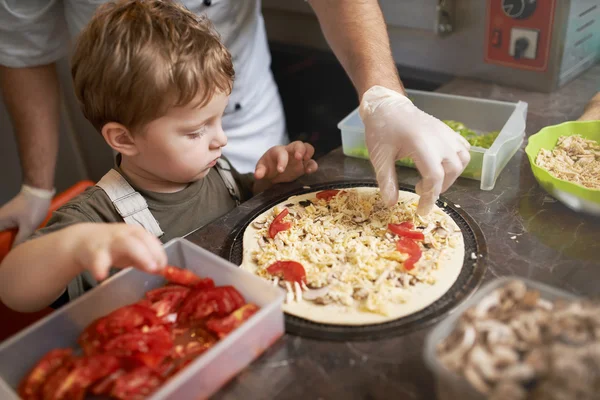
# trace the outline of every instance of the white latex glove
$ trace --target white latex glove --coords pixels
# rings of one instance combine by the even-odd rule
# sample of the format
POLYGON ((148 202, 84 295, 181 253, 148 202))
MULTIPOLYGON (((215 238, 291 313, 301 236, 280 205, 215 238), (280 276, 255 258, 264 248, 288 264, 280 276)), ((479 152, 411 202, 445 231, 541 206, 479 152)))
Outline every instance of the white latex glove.
POLYGON ((365 126, 366 142, 371 161, 374 167, 383 202, 389 207, 398 202, 398 184, 395 166, 395 161, 409 156, 414 161, 422 179, 416 186, 416 191, 420 196, 418 211, 419 215, 427 215, 432 209, 440 194, 448 189, 462 172, 470 160, 469 142, 441 121, 417 108, 407 97, 395 91, 379 86, 373 86, 363 94, 359 112, 365 126))
POLYGON ((55 191, 50 191, 32 187, 23 184, 20 193, 7 203, 0 208, 0 232, 12 228, 18 228, 18 232, 14 242, 13 247, 27 239, 38 227, 42 223, 46 216, 55 191))

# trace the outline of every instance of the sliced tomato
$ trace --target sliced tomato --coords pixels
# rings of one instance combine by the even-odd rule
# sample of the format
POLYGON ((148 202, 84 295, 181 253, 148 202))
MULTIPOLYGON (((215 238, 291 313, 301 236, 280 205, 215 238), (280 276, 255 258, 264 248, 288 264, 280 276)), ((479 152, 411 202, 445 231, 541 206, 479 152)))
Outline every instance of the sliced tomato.
POLYGON ((161 275, 165 277, 165 279, 172 283, 185 286, 192 287, 201 282, 202 278, 199 277, 191 271, 177 267, 173 266, 167 266, 161 271, 161 275))
POLYGON ((88 388, 94 383, 118 370, 120 367, 119 359, 112 355, 101 354, 93 356, 77 359, 74 363, 74 367, 58 386, 54 392, 52 399, 56 400, 63 399, 83 399, 88 388))
POLYGON ((343 191, 332 189, 330 190, 324 190, 317 193, 316 196, 317 199, 322 199, 326 201, 330 200, 338 194, 343 191))
POLYGON ((115 382, 111 392, 111 396, 124 400, 132 400, 143 399, 147 397, 153 392, 162 384, 163 379, 149 367, 140 367, 118 377, 115 382))
POLYGON ((40 398, 43 385, 49 376, 63 366, 72 362, 72 349, 57 349, 49 352, 41 359, 24 379, 20 383, 18 391, 22 399, 27 400, 32 400, 40 398))
POLYGON ((269 227, 269 234, 270 238, 274 238, 278 232, 287 230, 291 228, 292 224, 291 222, 282 222, 283 218, 289 214, 289 210, 286 208, 277 215, 274 219, 269 227))
POLYGON ((404 262, 404 267, 407 271, 413 269, 416 262, 422 257, 422 252, 418 244, 413 239, 406 237, 401 237, 396 244, 397 250, 402 253, 408 254, 409 258, 404 262))
POLYGON ((233 286, 224 286, 202 290, 196 289, 191 291, 184 300, 178 312, 178 323, 183 323, 198 322, 213 314, 220 316, 225 316, 229 314, 246 303, 242 295, 233 286))
POLYGON ((134 357, 149 367, 157 367, 170 354, 173 343, 170 332, 164 326, 155 326, 145 330, 141 330, 125 333, 118 336, 107 342, 104 346, 104 352, 118 356, 134 357))
POLYGON ((72 361, 71 363, 65 364, 52 373, 45 381, 41 391, 43 400, 53 400, 57 399, 56 393, 62 385, 67 378, 74 367, 74 363, 72 361))
POLYGON ((188 295, 190 288, 184 286, 174 285, 168 285, 170 286, 161 287, 150 291, 146 293, 147 299, 151 302, 151 306, 155 311, 158 318, 163 318, 176 311, 184 298, 188 295))
POLYGON ((98 381, 90 390, 91 393, 95 395, 110 395, 112 389, 115 383, 117 378, 125 374, 125 370, 120 369, 107 376, 103 379, 98 381))
POLYGON ((86 355, 92 355, 97 353, 104 343, 118 335, 135 330, 143 326, 151 327, 164 324, 163 320, 157 317, 154 310, 145 306, 138 304, 133 304, 118 309, 106 316, 98 319, 88 326, 80 336, 78 342, 83 349, 86 355))
POLYGON ((146 298, 152 303, 168 298, 172 297, 174 293, 178 295, 182 293, 186 295, 190 290, 190 288, 184 286, 178 285, 169 285, 161 287, 146 292, 146 298))
POLYGON ((241 307, 226 317, 218 319, 217 318, 207 321, 206 326, 209 330, 217 334, 221 338, 226 336, 242 324, 260 309, 254 304, 250 303, 241 307))
POLYGON ((405 237, 416 240, 424 240, 424 235, 422 232, 413 230, 413 224, 409 222, 404 222, 400 224, 388 224, 388 229, 392 232, 398 235, 398 236, 405 237))
POLYGON ((207 278, 201 278, 200 281, 195 284, 194 284, 193 288, 196 289, 205 289, 214 288, 215 286, 214 282, 211 278, 205 277, 207 278))
POLYGON ((267 270, 271 275, 278 276, 284 280, 290 282, 296 282, 300 283, 306 281, 306 272, 304 268, 300 263, 293 261, 277 261, 267 268, 267 270))

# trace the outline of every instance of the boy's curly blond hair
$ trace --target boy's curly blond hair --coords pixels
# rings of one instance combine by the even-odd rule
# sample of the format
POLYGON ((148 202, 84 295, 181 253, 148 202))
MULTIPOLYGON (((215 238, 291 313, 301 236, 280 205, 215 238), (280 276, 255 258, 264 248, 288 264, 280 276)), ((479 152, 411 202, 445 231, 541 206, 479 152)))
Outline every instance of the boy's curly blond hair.
POLYGON ((234 72, 230 54, 220 41, 210 22, 206 18, 197 16, 177 3, 167 0, 123 0, 109 2, 99 7, 92 19, 79 36, 74 51, 71 70, 76 94, 85 117, 100 131, 107 122, 119 122, 131 130, 143 129, 144 125, 164 115, 170 107, 188 105, 199 95, 201 100, 193 106, 205 106, 216 92, 230 93, 233 85, 234 72))

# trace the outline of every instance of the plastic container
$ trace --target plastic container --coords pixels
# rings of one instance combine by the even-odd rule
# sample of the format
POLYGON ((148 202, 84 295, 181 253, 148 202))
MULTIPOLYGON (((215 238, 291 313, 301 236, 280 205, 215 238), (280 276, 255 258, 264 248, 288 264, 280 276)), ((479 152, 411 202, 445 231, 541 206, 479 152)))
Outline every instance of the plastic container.
MULTIPOLYGON (((480 188, 484 190, 492 190, 499 175, 508 162, 520 147, 524 139, 528 104, 521 101, 516 103, 481 99, 469 97, 421 91, 407 90, 407 94, 414 104, 422 110, 442 120, 453 120, 461 122, 471 129, 479 133, 484 133, 494 131, 501 131, 491 147, 487 149, 476 147, 471 147, 471 161, 461 176, 481 181, 480 188)), ((364 135, 364 127, 357 108, 339 123, 337 127, 341 130, 344 155, 367 159, 368 155, 364 135)), ((413 167, 412 162, 399 161, 398 164, 413 167)))
MULTIPOLYGON (((171 398, 180 400, 207 398, 254 360, 284 333, 284 318, 282 308, 284 291, 251 274, 238 268, 229 262, 183 239, 176 239, 164 245, 170 263, 191 270, 201 276, 211 277, 217 285, 234 285, 247 301, 257 304, 261 309, 242 325, 203 354, 163 385, 150 399, 162 399, 171 398)), ((148 290, 161 286, 165 282, 163 278, 129 268, 112 277, 93 290, 4 342, 0 346, 0 400, 19 399, 15 389, 22 378, 49 350, 62 347, 75 347, 77 337, 90 322, 120 307, 140 300, 148 290)))
POLYGON ((580 135, 585 138, 594 140, 600 143, 600 121, 569 121, 558 125, 550 126, 544 128, 534 135, 530 137, 525 151, 528 157, 534 176, 538 182, 548 193, 574 211, 587 213, 593 215, 600 216, 600 189, 594 189, 588 188, 576 183, 556 178, 546 170, 537 166, 535 161, 539 152, 543 148, 551 151, 555 146, 559 137, 562 136, 580 135))
POLYGON ((485 396, 476 391, 463 377, 448 369, 439 361, 436 349, 438 344, 451 334, 463 313, 468 309, 474 306, 496 289, 516 279, 525 283, 528 288, 540 291, 541 298, 551 301, 559 299, 574 299, 578 297, 570 293, 544 284, 523 278, 510 276, 496 279, 485 285, 470 298, 462 304, 447 318, 434 327, 426 338, 424 348, 424 358, 426 363, 435 376, 438 400, 454 400, 458 399, 465 400, 485 400, 485 396))

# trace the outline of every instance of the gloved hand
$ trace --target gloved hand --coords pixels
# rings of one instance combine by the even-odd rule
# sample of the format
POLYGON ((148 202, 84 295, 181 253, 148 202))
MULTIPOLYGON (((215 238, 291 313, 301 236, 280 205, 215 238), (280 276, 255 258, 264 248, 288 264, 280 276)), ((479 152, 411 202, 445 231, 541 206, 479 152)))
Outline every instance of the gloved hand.
POLYGON ((27 239, 38 227, 42 223, 46 216, 55 191, 51 191, 32 187, 27 185, 22 185, 20 193, 7 203, 0 208, 0 232, 12 228, 18 228, 18 232, 14 242, 13 247, 27 239))
POLYGON ((422 178, 416 186, 416 191, 420 196, 418 211, 419 215, 428 215, 440 194, 448 189, 462 172, 470 160, 469 143, 440 120, 420 110, 405 96, 395 91, 379 86, 373 86, 363 94, 359 112, 365 126, 366 142, 371 161, 374 167, 383 202, 388 206, 396 204, 398 197, 398 186, 395 161, 407 157, 412 158, 422 178))

